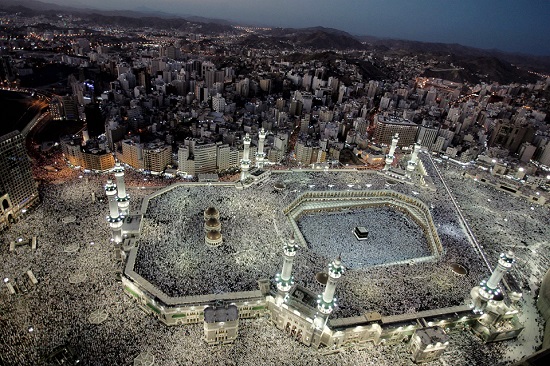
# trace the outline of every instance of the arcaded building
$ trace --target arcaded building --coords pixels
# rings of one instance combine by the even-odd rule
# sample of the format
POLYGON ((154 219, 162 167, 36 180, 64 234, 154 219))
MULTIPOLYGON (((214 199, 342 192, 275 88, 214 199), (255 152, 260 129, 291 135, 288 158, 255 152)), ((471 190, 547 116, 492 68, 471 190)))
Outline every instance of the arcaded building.
MULTIPOLYGON (((487 295, 480 300, 488 315, 471 311, 477 304, 464 304, 390 315, 384 315, 376 311, 362 312, 352 316, 334 317, 332 312, 339 306, 338 289, 345 286, 346 260, 334 257, 330 263, 322 263, 323 271, 317 274, 317 280, 322 286, 294 283, 294 273, 313 277, 316 273, 307 273, 301 253, 309 250, 307 241, 299 226, 301 218, 308 215, 326 214, 357 209, 387 209, 403 215, 409 229, 422 233, 426 247, 420 257, 403 260, 400 264, 412 265, 425 262, 437 262, 444 251, 428 206, 417 198, 391 190, 325 190, 300 193, 277 213, 269 212, 260 204, 253 205, 234 197, 230 206, 225 206, 225 200, 212 197, 220 208, 208 206, 199 209, 188 205, 194 194, 191 188, 202 184, 176 183, 145 198, 142 205, 142 223, 136 237, 136 245, 125 247, 124 291, 135 300, 140 307, 167 325, 204 323, 205 341, 212 344, 231 342, 238 334, 239 320, 267 316, 275 327, 302 344, 320 349, 337 351, 348 345, 410 343, 411 356, 418 362, 435 360, 447 346, 447 334, 471 329, 487 342, 513 338, 523 331, 514 306, 501 304, 503 300, 487 295), (167 241, 153 242, 158 224, 166 225, 162 204, 181 202, 187 213, 177 212, 176 219, 186 236, 166 250, 168 257, 162 257, 167 241), (237 226, 237 213, 243 222, 250 223, 247 217, 266 215, 265 220, 275 227, 279 250, 268 249, 257 257, 249 253, 258 252, 263 240, 258 241, 255 226, 237 226), (274 257, 278 266, 270 273, 255 272, 253 263, 271 261, 274 257), (218 239, 218 228, 228 233, 221 246, 208 242, 204 246, 205 234, 212 233, 210 239, 218 239), (207 284, 204 271, 218 271, 218 277, 207 284), (284 223, 293 234, 283 239, 278 233, 284 223), (149 262, 153 253, 159 254, 159 261, 149 262), (156 269, 149 268, 152 262, 163 263, 156 269), (185 280, 182 273, 193 277, 192 281, 185 280), (140 245, 148 251, 141 254, 140 245)), ((218 189, 230 192, 237 191, 233 183, 221 183, 206 192, 218 189)), ((498 269, 490 281, 491 286, 496 286, 505 270, 498 269)), ((252 203, 258 201, 253 186, 247 189, 252 203)), ((123 223, 121 234, 130 240, 130 232, 123 223)), ((361 244, 351 229, 346 235, 361 244)), ((270 193, 277 196, 283 187, 270 193)))

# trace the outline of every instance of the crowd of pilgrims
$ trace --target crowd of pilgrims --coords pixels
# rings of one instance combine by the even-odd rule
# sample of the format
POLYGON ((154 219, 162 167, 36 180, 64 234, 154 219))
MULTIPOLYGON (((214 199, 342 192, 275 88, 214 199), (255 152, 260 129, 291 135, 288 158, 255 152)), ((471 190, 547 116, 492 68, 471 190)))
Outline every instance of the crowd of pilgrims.
MULTIPOLYGON (((108 176, 83 174, 63 182, 41 184, 42 203, 2 234, 0 273, 10 282, 25 281, 25 271, 31 269, 40 282, 25 293, 10 295, 4 286, 0 296, 0 363, 12 365, 40 364, 55 347, 69 345, 84 365, 132 364, 135 357, 146 351, 154 353, 158 365, 212 364, 221 360, 226 364, 271 364, 275 363, 356 364, 358 357, 379 364, 412 364, 407 351, 397 352, 389 346, 372 347, 367 350, 346 352, 335 355, 323 355, 292 340, 262 320, 242 322, 235 344, 221 347, 208 347, 201 341, 202 324, 179 327, 166 327, 140 310, 132 299, 125 295, 118 277, 123 266, 114 257, 107 221, 108 208, 103 188, 108 176), (37 235, 37 250, 22 245, 10 252, 8 243, 20 237, 27 239, 37 235), (106 321, 98 325, 89 323, 89 315, 100 308, 109 314, 106 321), (68 278, 77 272, 85 277, 81 283, 71 283, 68 278), (78 251, 65 250, 76 245, 78 251)), ((332 316, 343 317, 374 311, 389 315, 461 304, 467 299, 470 288, 489 274, 489 270, 476 254, 461 227, 450 199, 433 175, 438 191, 432 192, 406 184, 392 181, 378 174, 335 172, 275 173, 267 180, 246 190, 210 186, 178 188, 151 199, 145 218, 143 238, 140 242, 136 267, 150 281, 171 295, 184 296, 194 294, 257 289, 257 278, 273 278, 282 267, 282 246, 291 237, 291 228, 281 209, 292 202, 298 195, 309 190, 390 189, 416 196, 430 206, 445 252, 438 260, 396 265, 360 266, 349 268, 338 282, 336 293, 339 305, 332 316), (208 248, 204 241, 203 212, 209 205, 219 209, 224 243, 220 247, 208 248), (469 271, 465 277, 453 274, 450 265, 456 262, 465 265, 469 271), (284 190, 273 189, 276 182, 284 182, 284 190)), ((324 286, 316 282, 315 274, 327 270, 327 264, 342 251, 339 243, 333 243, 334 248, 318 250, 313 239, 308 239, 308 248, 299 247, 292 274, 297 282, 321 294, 324 286)), ((500 345, 482 345, 469 334, 453 335, 446 361, 455 364, 491 364, 503 353, 500 345), (482 348, 483 352, 463 353, 464 341, 473 349, 482 348)), ((143 198, 154 190, 140 176, 129 174, 126 181, 134 210, 138 209, 143 198)), ((487 190, 483 193, 492 198, 492 205, 514 206, 516 212, 530 210, 525 203, 513 203, 500 192, 487 190)), ((470 225, 481 236, 483 219, 472 214, 470 225)), ((495 242, 489 253, 502 251, 495 242)), ((511 227, 521 235, 522 225, 511 227)), ((535 220, 536 229, 546 230, 535 220)), ((384 260, 393 261, 391 252, 384 260)))
MULTIPOLYGON (((393 181, 379 174, 338 172, 295 172, 283 174, 272 174, 271 178, 249 189, 237 190, 231 187, 197 186, 181 186, 150 199, 143 225, 143 231, 137 255, 135 271, 168 295, 176 297, 215 293, 258 290, 257 280, 263 278, 272 279, 282 270, 282 246, 292 236, 292 228, 282 210, 301 194, 313 190, 368 190, 391 189, 419 198, 430 206, 444 246, 444 254, 437 260, 417 261, 413 258, 429 256, 424 237, 419 235, 409 241, 405 233, 397 246, 381 243, 358 242, 351 232, 340 233, 342 240, 327 240, 320 238, 338 219, 337 214, 317 215, 313 220, 325 229, 308 230, 306 237, 307 247, 299 246, 293 268, 295 281, 321 294, 324 286, 316 281, 316 273, 327 271, 327 265, 341 253, 343 265, 349 269, 338 283, 336 294, 339 306, 334 316, 339 317, 354 316, 374 309, 388 315, 462 304, 470 289, 490 272, 484 267, 460 226, 452 203, 444 191, 432 193, 404 183, 393 181), (223 244, 213 248, 206 246, 203 211, 210 205, 219 209, 223 244), (469 270, 468 276, 458 276, 450 270, 453 263, 464 264, 469 270), (411 260, 397 265, 380 265, 404 260, 402 249, 407 245, 411 260), (369 252, 378 262, 376 266, 369 265, 369 252), (284 190, 274 189, 275 182, 284 183, 284 190), (354 251, 346 248, 351 244, 359 246, 360 250, 354 251)), ((385 220, 392 217, 394 210, 373 210, 374 220, 385 220)), ((396 228, 393 224, 382 236, 389 235, 396 228)), ((353 209, 342 215, 357 216, 353 209)), ((407 227, 407 218, 403 218, 400 224, 407 227)))
POLYGON ((408 260, 425 258, 431 256, 430 248, 422 229, 406 214, 389 207, 373 207, 371 208, 358 208, 341 210, 320 215, 316 213, 308 213, 301 217, 298 223, 300 230, 306 241, 315 245, 315 250, 328 258, 334 256, 335 247, 346 262, 346 267, 355 269, 375 265, 381 265, 408 260), (353 232, 359 227, 364 228, 368 234, 364 240, 359 241, 353 232))

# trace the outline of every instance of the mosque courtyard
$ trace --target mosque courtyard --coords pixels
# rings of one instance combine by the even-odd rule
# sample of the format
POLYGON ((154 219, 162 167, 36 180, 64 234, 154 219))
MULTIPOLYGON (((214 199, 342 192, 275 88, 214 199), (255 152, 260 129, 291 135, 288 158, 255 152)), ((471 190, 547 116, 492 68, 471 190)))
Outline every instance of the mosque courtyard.
MULTIPOLYGON (((435 214, 433 224, 441 228, 443 251, 434 256, 421 228, 409 215, 388 207, 354 207, 351 200, 337 211, 308 213, 297 219, 298 234, 283 210, 306 192, 343 192, 386 191, 386 177, 377 174, 316 172, 275 173, 268 179, 245 190, 238 190, 234 187, 208 185, 178 185, 148 200, 134 271, 168 296, 175 297, 258 290, 257 280, 263 278, 272 280, 281 269, 283 244, 294 234, 303 236, 306 245, 300 245, 294 263, 293 276, 297 282, 321 294, 323 285, 316 281, 316 273, 325 272, 328 263, 340 255, 347 271, 338 286, 339 307, 333 317, 355 316, 368 311, 376 311, 386 315, 391 315, 463 304, 483 269, 466 237, 450 207, 443 202, 437 206, 446 215, 435 214), (217 247, 205 245, 204 210, 211 205, 219 210, 223 244, 217 247), (369 239, 359 242, 352 232, 357 225, 369 229, 369 239), (453 271, 452 263, 467 263, 473 270, 462 276, 453 271), (275 189, 276 182, 284 182, 284 190, 275 189)), ((408 183, 392 184, 392 190, 434 204, 429 195, 414 191, 408 183)))
MULTIPOLYGON (((286 364, 355 365, 359 360, 384 365, 412 365, 407 350, 400 346, 375 346, 325 356, 292 340, 262 320, 243 321, 238 338, 232 346, 212 347, 201 342, 202 324, 168 328, 143 312, 123 291, 117 278, 121 268, 112 254, 109 230, 104 218, 108 210, 103 191, 106 175, 90 175, 79 179, 78 174, 61 182, 46 184, 42 190, 42 204, 2 234, 4 243, 37 235, 37 250, 22 245, 10 253, 8 245, 2 246, 1 276, 12 282, 31 268, 39 283, 24 294, 10 295, 5 289, 0 296, 0 361, 9 364, 39 364, 56 346, 69 345, 86 365, 131 364, 135 358, 145 353, 155 355, 155 365, 206 365, 216 363, 270 365, 276 363, 286 364), (91 201, 91 192, 100 199, 91 201)), ((167 209, 160 203, 158 213, 145 218, 142 248, 168 242, 162 249, 181 255, 165 255, 166 264, 155 258, 163 252, 150 250, 151 257, 141 254, 145 260, 157 260, 158 265, 189 271, 219 260, 216 254, 229 259, 227 268, 210 267, 199 281, 182 280, 182 285, 172 278, 179 291, 224 291, 227 286, 222 277, 227 275, 232 284, 255 289, 257 276, 272 278, 281 269, 281 245, 292 233, 288 220, 280 211, 302 193, 312 191, 384 190, 387 178, 376 174, 353 172, 296 172, 275 174, 268 180, 241 192, 233 188, 209 186, 193 187, 167 200, 167 209), (220 209, 225 244, 216 251, 205 251, 202 211, 212 204, 220 209), (286 189, 277 192, 273 185, 283 182, 286 189), (251 274, 242 277, 231 275, 231 271, 251 274), (194 247, 185 241, 196 235, 194 247), (162 217, 163 212, 175 217, 162 217), (237 215, 246 218, 239 222, 237 215)), ((489 270, 478 257, 468 240, 448 196, 434 179, 437 190, 432 192, 402 183, 392 184, 391 189, 419 199, 429 207, 444 250, 437 260, 389 265, 364 265, 364 259, 348 257, 348 269, 336 288, 339 305, 332 316, 344 317, 375 309, 386 316, 467 302, 470 288, 489 275, 489 270), (469 268, 466 275, 459 275, 452 270, 456 262, 469 268)), ((455 168, 447 167, 441 173, 451 181, 453 190, 472 229, 494 265, 497 253, 513 248, 518 256, 517 266, 511 272, 525 288, 522 320, 529 331, 516 340, 484 345, 470 333, 452 334, 448 351, 433 365, 488 365, 499 359, 507 363, 532 353, 540 343, 541 324, 533 302, 550 254, 547 239, 550 234, 548 208, 531 205, 525 201, 460 178, 455 168), (493 227, 502 224, 496 235, 493 227)), ((315 273, 326 271, 326 265, 341 249, 299 249, 293 274, 297 282, 320 293, 323 287, 315 280, 315 273)), ((144 197, 156 190, 136 180, 128 182, 133 212, 139 208, 144 197)), ((387 263, 396 258, 405 245, 391 249, 382 247, 387 263)), ((369 220, 360 219, 362 227, 369 220)))

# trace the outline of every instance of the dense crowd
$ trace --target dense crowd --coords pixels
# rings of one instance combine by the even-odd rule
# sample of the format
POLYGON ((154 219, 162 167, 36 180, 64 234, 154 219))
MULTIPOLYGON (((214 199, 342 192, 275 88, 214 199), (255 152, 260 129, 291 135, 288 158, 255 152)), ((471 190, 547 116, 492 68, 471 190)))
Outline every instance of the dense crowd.
POLYGON ((135 271, 172 297, 211 293, 256 290, 258 278, 271 278, 282 269, 282 244, 290 238, 291 228, 287 217, 282 214, 282 209, 304 192, 311 190, 353 190, 390 188, 420 198, 430 206, 444 245, 444 255, 438 260, 413 263, 412 259, 430 255, 425 238, 417 226, 403 218, 403 214, 390 210, 352 210, 343 214, 314 215, 300 220, 308 246, 300 249, 294 263, 293 275, 298 282, 321 293, 323 287, 314 280, 316 273, 325 271, 329 262, 341 253, 344 264, 350 269, 342 279, 337 290, 340 307, 333 316, 340 317, 357 315, 365 311, 377 311, 389 315, 462 304, 473 286, 489 272, 484 268, 461 228, 450 200, 444 191, 433 194, 375 173, 338 172, 300 172, 273 174, 271 178, 250 189, 240 191, 227 187, 199 186, 179 187, 151 199, 145 218, 135 271), (214 205, 220 212, 224 245, 211 249, 204 244, 203 209, 214 205), (351 232, 351 227, 360 225, 370 227, 374 237, 359 244, 351 232), (450 263, 460 262, 470 268, 469 275, 465 277, 456 276, 451 270, 450 263), (375 264, 387 264, 410 258, 411 262, 395 265, 371 266, 375 264), (285 183, 282 191, 274 189, 275 182, 285 183), (341 230, 330 230, 337 222, 343 226, 341 230), (349 217, 349 224, 344 228, 343 217, 349 217), (380 224, 389 221, 386 231, 380 224), (364 220, 366 213, 373 215, 371 219, 364 220))
POLYGON ((386 264, 419 258, 427 257, 431 255, 426 239, 421 228, 405 214, 389 208, 364 208, 362 209, 348 209, 341 212, 333 212, 321 214, 311 213, 304 216, 300 219, 298 225, 303 236, 313 249, 328 259, 335 254, 336 248, 349 269, 362 268, 368 266, 386 264), (359 241, 353 233, 356 227, 364 227, 367 231, 369 236, 363 241, 359 241))
MULTIPOLYGON (((103 189, 107 176, 84 174, 66 181, 44 184, 41 189, 42 204, 3 233, 1 276, 13 282, 31 268, 40 283, 27 293, 9 295, 4 285, 0 297, 0 363, 11 365, 37 364, 56 347, 65 344, 74 349, 84 365, 130 365, 141 352, 148 351, 154 354, 158 365, 223 364, 356 364, 358 359, 377 364, 412 364, 403 346, 369 346, 364 350, 348 349, 336 355, 323 355, 290 339, 263 320, 241 322, 238 339, 233 345, 210 347, 201 342, 202 324, 168 328, 144 313, 123 292, 115 274, 122 269, 113 255, 109 229, 105 220, 108 210, 103 189), (39 239, 36 251, 22 245, 10 253, 8 243, 18 237, 29 238, 34 234, 39 239), (110 315, 100 326, 89 323, 89 315, 99 309, 110 315), (83 282, 70 284, 69 277, 76 273, 86 274, 83 282), (63 249, 76 243, 79 250, 69 253, 63 249), (75 216, 75 222, 62 223, 67 216, 75 216)), ((406 184, 392 182, 379 174, 344 172, 302 172, 277 174, 260 184, 244 191, 210 186, 179 188, 152 199, 144 223, 144 235, 138 255, 143 262, 174 271, 170 279, 168 270, 150 273, 150 281, 159 280, 166 292, 188 294, 257 288, 256 279, 271 278, 280 270, 282 245, 291 235, 290 225, 281 210, 300 194, 309 190, 376 189, 390 188, 419 198, 430 207, 444 248, 444 255, 438 260, 411 264, 380 266, 351 267, 340 280, 336 292, 340 304, 334 313, 335 317, 355 315, 371 309, 387 315, 464 303, 472 286, 490 273, 474 251, 457 217, 454 206, 434 175, 436 193, 406 184), (213 205, 220 210, 224 244, 218 248, 207 248, 204 242, 202 210, 213 205), (469 268, 468 276, 456 276, 449 267, 455 261, 469 268), (284 191, 274 190, 274 182, 285 183, 284 191)), ((537 206, 532 211, 529 203, 461 178, 452 167, 441 167, 477 237, 482 242, 492 263, 496 263, 496 255, 512 245, 519 258, 517 266, 522 283, 534 291, 548 263, 548 246, 543 244, 548 236, 548 209, 537 206), (484 205, 474 210, 471 196, 484 205), (495 236, 494 223, 503 225, 495 236)), ((522 342, 512 341, 496 345, 481 345, 471 334, 451 334, 451 344, 444 358, 446 363, 489 365, 504 354, 504 350, 522 342)), ((343 248, 339 243, 324 252, 314 246, 312 238, 309 248, 299 248, 293 273, 296 281, 320 293, 323 287, 315 281, 315 273, 326 270, 327 263, 343 248)), ((134 211, 151 189, 142 189, 143 177, 129 175, 127 183, 134 211)), ((532 350, 522 347, 523 355, 532 350)), ((517 359, 517 354, 505 356, 517 359)))

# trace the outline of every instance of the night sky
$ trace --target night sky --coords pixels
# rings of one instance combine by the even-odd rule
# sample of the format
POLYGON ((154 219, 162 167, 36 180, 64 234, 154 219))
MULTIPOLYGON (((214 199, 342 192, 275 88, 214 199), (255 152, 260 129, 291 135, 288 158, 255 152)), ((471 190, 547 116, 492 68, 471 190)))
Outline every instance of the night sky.
MULTIPOLYGON (((93 4, 93 8, 142 10, 146 8, 173 14, 192 15, 224 19, 250 24, 273 26, 296 27, 323 26, 344 30, 354 35, 370 35, 379 37, 448 43, 457 43, 475 47, 550 56, 550 0, 542 0, 354 0, 95 0, 87 5, 93 4)), ((86 4, 83 0, 42 0, 50 3, 77 5, 86 4)))

